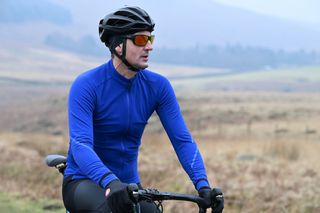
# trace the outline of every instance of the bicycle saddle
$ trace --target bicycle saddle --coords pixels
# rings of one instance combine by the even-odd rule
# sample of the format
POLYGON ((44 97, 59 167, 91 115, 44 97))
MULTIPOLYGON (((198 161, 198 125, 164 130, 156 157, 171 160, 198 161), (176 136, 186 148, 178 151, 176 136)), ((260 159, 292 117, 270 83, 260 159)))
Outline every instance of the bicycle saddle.
POLYGON ((50 167, 56 167, 61 164, 66 164, 66 159, 68 159, 64 156, 55 154, 50 155, 46 156, 46 164, 50 167))

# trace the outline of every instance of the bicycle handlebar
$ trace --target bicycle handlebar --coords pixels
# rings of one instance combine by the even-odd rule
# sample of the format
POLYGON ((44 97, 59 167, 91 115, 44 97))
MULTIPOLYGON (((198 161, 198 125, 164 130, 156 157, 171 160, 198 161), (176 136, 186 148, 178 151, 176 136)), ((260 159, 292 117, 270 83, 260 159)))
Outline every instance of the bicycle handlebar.
POLYGON ((137 186, 133 186, 136 184, 129 184, 128 191, 129 189, 129 193, 132 193, 132 197, 134 202, 136 203, 140 201, 157 201, 161 202, 165 200, 176 200, 192 202, 197 204, 199 208, 199 213, 206 213, 206 210, 205 203, 204 199, 200 197, 195 195, 166 192, 161 192, 156 189, 146 189, 138 190, 137 186))

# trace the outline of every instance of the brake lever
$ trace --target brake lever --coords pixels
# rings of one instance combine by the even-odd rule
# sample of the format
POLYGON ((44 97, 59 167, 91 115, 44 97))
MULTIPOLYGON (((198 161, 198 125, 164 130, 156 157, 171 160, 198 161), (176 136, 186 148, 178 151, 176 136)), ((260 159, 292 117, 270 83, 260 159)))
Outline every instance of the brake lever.
POLYGON ((127 186, 127 189, 129 193, 131 199, 135 204, 139 202, 139 198, 138 195, 134 192, 138 192, 139 189, 137 184, 131 183, 127 186))

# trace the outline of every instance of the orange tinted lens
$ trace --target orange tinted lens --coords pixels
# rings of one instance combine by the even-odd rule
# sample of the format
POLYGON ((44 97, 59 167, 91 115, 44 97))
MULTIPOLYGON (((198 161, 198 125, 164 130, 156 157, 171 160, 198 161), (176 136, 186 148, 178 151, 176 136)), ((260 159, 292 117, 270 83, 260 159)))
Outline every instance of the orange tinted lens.
POLYGON ((148 36, 146 35, 137 35, 134 37, 134 41, 135 45, 142 46, 146 45, 148 41, 148 36))

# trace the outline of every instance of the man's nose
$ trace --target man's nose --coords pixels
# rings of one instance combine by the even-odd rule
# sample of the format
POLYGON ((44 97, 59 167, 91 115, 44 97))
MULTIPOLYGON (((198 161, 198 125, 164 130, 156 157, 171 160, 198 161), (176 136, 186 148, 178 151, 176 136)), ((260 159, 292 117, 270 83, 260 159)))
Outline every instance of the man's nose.
POLYGON ((152 44, 150 40, 149 39, 146 45, 145 44, 145 49, 149 50, 149 51, 153 50, 153 48, 152 44))

